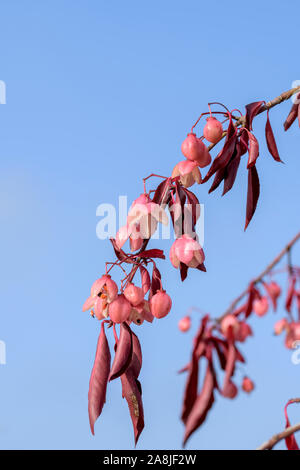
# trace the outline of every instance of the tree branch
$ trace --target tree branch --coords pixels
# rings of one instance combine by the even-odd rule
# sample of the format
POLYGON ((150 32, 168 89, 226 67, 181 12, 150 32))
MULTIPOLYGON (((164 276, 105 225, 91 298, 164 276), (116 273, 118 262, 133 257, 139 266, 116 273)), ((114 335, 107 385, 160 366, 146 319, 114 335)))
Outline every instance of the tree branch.
MULTIPOLYGON (((286 254, 290 253, 292 247, 300 238, 300 232, 298 232, 296 236, 291 240, 273 260, 253 281, 254 285, 255 284, 259 283, 264 277, 266 275, 277 265, 286 254)), ((248 293, 248 288, 246 288, 230 305, 223 315, 216 320, 218 323, 221 322, 224 317, 233 311, 238 304, 248 293)))
MULTIPOLYGON (((293 88, 285 92, 284 92, 272 100, 263 105, 257 114, 257 115, 262 113, 276 106, 284 101, 286 101, 290 98, 295 94, 299 92, 300 92, 300 86, 293 88)), ((246 119, 246 115, 244 115, 239 118, 238 118, 234 124, 236 128, 237 127, 241 125, 245 125, 246 119)), ((209 151, 216 146, 218 142, 215 144, 211 144, 208 148, 209 151)), ((226 136, 227 132, 225 131, 222 136, 221 140, 226 136)))
POLYGON ((290 436, 296 432, 300 430, 300 423, 296 424, 287 428, 283 431, 277 434, 276 434, 263 444, 256 449, 257 450, 272 450, 272 449, 277 443, 286 438, 290 436))

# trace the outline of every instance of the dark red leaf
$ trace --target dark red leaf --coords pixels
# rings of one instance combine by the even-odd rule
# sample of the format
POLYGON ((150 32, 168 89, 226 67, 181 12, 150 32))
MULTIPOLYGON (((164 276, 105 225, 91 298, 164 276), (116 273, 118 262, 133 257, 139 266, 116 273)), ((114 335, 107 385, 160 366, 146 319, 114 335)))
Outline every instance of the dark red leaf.
POLYGON ((292 106, 289 114, 285 122, 284 123, 284 130, 287 131, 296 119, 298 115, 300 106, 299 107, 300 92, 296 97, 296 101, 292 106))
POLYGON ((255 299, 256 295, 256 290, 253 282, 251 282, 248 289, 248 297, 247 302, 245 308, 245 318, 247 319, 250 315, 252 313, 253 307, 253 303, 255 299))
POLYGON ((152 274, 151 291, 151 296, 155 294, 161 287, 161 276, 160 272, 155 265, 153 268, 152 274))
POLYGON ((156 189, 156 190, 152 199, 154 203, 161 205, 167 204, 169 196, 169 193, 171 178, 167 178, 167 179, 161 182, 156 189))
MULTIPOLYGON (((296 441, 294 434, 288 436, 285 440, 288 450, 299 450, 299 447, 296 441)), ((293 400, 289 400, 284 409, 285 417, 286 421, 286 425, 285 427, 287 428, 291 426, 291 424, 288 417, 287 410, 288 406, 291 404, 295 403, 299 403, 299 400, 297 399, 291 399, 293 400)))
POLYGON ((194 193, 185 188, 182 189, 185 191, 188 201, 188 202, 192 207, 192 221, 193 225, 196 225, 197 220, 200 214, 200 204, 198 199, 194 193))
POLYGON ((97 345, 96 354, 89 384, 88 401, 88 409, 91 432, 94 436, 94 424, 101 413, 106 399, 106 392, 110 366, 111 356, 107 340, 104 329, 104 323, 101 324, 101 329, 97 345))
POLYGON ((186 279, 188 270, 188 266, 185 264, 181 262, 179 266, 181 278, 182 282, 186 279))
POLYGON ((219 186, 226 176, 227 172, 227 169, 230 164, 230 162, 226 167, 219 169, 215 174, 215 176, 212 184, 209 190, 209 194, 210 193, 216 190, 219 186))
POLYGON ((237 139, 236 132, 235 130, 235 133, 226 141, 224 146, 220 153, 218 155, 214 160, 208 172, 202 182, 203 183, 207 182, 213 174, 214 174, 219 170, 223 168, 227 165, 231 158, 234 152, 237 139))
POLYGON ((233 186, 236 178, 241 159, 241 155, 237 154, 235 158, 231 161, 227 167, 227 172, 226 176, 224 180, 224 186, 222 196, 223 196, 232 189, 233 186))
POLYGON ((115 239, 111 238, 110 239, 110 240, 112 244, 116 255, 119 260, 127 263, 132 264, 133 263, 132 259, 128 258, 128 255, 121 249, 117 246, 115 239))
POLYGON ((248 169, 252 167, 256 164, 257 159, 259 155, 259 145, 257 140, 255 136, 251 133, 249 133, 249 155, 247 167, 248 169))
POLYGON ((225 374, 224 378, 223 387, 223 391, 227 389, 231 378, 233 376, 235 368, 235 363, 237 358, 236 355, 236 350, 233 339, 232 339, 228 341, 228 348, 226 360, 225 374))
POLYGON ((267 145, 269 151, 275 161, 283 163, 280 158, 278 150, 273 132, 270 122, 269 117, 269 110, 267 113, 267 119, 265 129, 265 133, 267 145))
POLYGON ((264 101, 257 101, 259 102, 254 102, 247 105, 246 106, 246 128, 250 131, 252 131, 252 123, 254 118, 259 112, 261 108, 264 103, 264 101))
POLYGON ((144 415, 142 399, 141 392, 141 387, 140 382, 136 380, 133 373, 131 367, 121 376, 122 388, 122 396, 126 399, 128 406, 133 426, 134 432, 135 446, 144 427, 144 415))
POLYGON ((132 333, 130 328, 126 322, 120 324, 120 336, 119 340, 117 344, 115 356, 110 373, 109 377, 109 381, 113 380, 121 376, 127 369, 132 359, 132 352, 133 348, 132 341, 132 333))
POLYGON ((270 287, 268 283, 263 282, 264 287, 266 291, 269 296, 273 306, 274 311, 278 310, 277 309, 277 303, 278 295, 277 297, 274 293, 274 290, 271 288, 270 287))
POLYGON ((205 272, 207 271, 205 266, 203 262, 202 264, 200 264, 195 268, 201 271, 205 272))
POLYGON ((141 266, 139 266, 140 272, 141 274, 142 288, 144 295, 148 292, 151 286, 150 276, 148 271, 145 267, 141 266))
POLYGON ((132 332, 132 341, 133 347, 132 360, 130 366, 131 369, 135 378, 138 378, 139 376, 142 365, 142 355, 141 346, 138 338, 136 334, 132 332))
POLYGON ((204 421, 206 417, 208 412, 211 408, 214 402, 215 375, 213 369, 212 363, 209 360, 207 367, 204 381, 202 389, 197 398, 186 422, 185 432, 183 445, 185 445, 187 441, 191 435, 204 421))
POLYGON ((186 383, 184 394, 183 405, 181 417, 182 421, 185 423, 191 411, 195 401, 197 397, 198 389, 198 381, 199 367, 198 358, 195 351, 193 353, 191 362, 189 366, 189 371, 186 383))
POLYGON ((156 258, 165 259, 165 256, 163 250, 157 249, 150 249, 138 253, 136 256, 140 258, 156 258))
POLYGON ((289 288, 288 289, 286 301, 285 306, 286 309, 290 314, 291 310, 292 304, 294 297, 296 293, 295 291, 296 277, 292 277, 290 280, 289 288))
POLYGON ((260 192, 260 186, 258 174, 255 165, 248 170, 248 185, 247 198, 246 219, 245 226, 244 230, 246 230, 255 212, 260 192))

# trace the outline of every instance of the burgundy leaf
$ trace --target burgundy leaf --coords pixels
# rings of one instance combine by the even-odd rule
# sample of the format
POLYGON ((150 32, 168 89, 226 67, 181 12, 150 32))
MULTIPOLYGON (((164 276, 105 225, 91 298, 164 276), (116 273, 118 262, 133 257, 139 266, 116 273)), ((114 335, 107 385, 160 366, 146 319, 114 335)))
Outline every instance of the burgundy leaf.
POLYGON ((141 346, 138 338, 136 334, 132 332, 132 341, 133 347, 132 360, 130 366, 131 369, 135 378, 138 378, 139 376, 142 365, 142 355, 141 346))
POLYGON ((300 92, 296 97, 296 103, 293 104, 291 108, 290 112, 285 122, 284 123, 284 130, 287 131, 296 119, 298 115, 299 111, 299 104, 298 100, 300 99, 300 92))
MULTIPOLYGON (((285 438, 286 445, 289 451, 290 450, 299 450, 299 447, 296 441, 294 434, 293 434, 285 438)), ((284 409, 285 416, 286 422, 286 428, 290 427, 292 425, 291 424, 288 417, 287 410, 287 409, 290 404, 297 403, 299 402, 298 399, 291 399, 293 400, 289 400, 284 409)))
POLYGON ((161 205, 167 204, 169 195, 169 193, 171 178, 167 178, 167 179, 161 182, 158 186, 154 194, 153 199, 152 199, 154 203, 161 205))
POLYGON ((257 140, 255 136, 251 133, 249 133, 249 155, 247 167, 248 169, 252 167, 256 164, 257 159, 259 155, 259 145, 257 140))
POLYGON ((203 183, 207 182, 213 174, 214 174, 219 170, 225 167, 230 160, 234 152, 237 138, 236 133, 236 131, 225 143, 224 147, 218 155, 214 160, 208 172, 202 182, 203 183))
POLYGON ((134 432, 135 446, 144 427, 144 416, 140 382, 135 378, 133 372, 130 367, 121 377, 122 387, 122 397, 126 399, 128 406, 133 426, 134 432))
POLYGON ((151 296, 155 294, 161 287, 161 276, 160 272, 155 265, 153 268, 152 274, 151 291, 151 296))
POLYGON ((264 287, 266 291, 269 296, 273 306, 274 311, 278 310, 277 309, 277 302, 278 296, 274 294, 274 290, 271 288, 270 287, 268 283, 263 282, 264 287))
POLYGON ((245 318, 247 319, 250 315, 252 313, 253 307, 253 303, 255 299, 256 295, 256 290, 253 282, 251 282, 248 289, 248 297, 247 302, 245 308, 245 318))
POLYGON ((123 250, 117 246, 115 239, 111 238, 110 239, 110 240, 112 244, 116 255, 119 260, 130 264, 131 263, 132 265, 133 262, 123 250))
POLYGON ((248 185, 247 198, 246 219, 245 226, 244 230, 246 230, 255 212, 260 192, 260 186, 258 174, 255 165, 248 170, 248 185))
POLYGON ((188 202, 192 207, 192 221, 193 225, 196 225, 197 220, 199 216, 200 204, 198 199, 194 193, 185 188, 182 189, 185 191, 188 201, 188 202))
POLYGON ((148 271, 145 267, 141 266, 139 266, 140 272, 141 274, 142 288, 144 295, 148 292, 151 286, 150 276, 148 271))
POLYGON ((126 322, 120 324, 120 336, 119 340, 117 344, 115 356, 110 373, 109 377, 109 381, 113 380, 121 376, 127 369, 132 359, 132 353, 133 349, 132 340, 132 333, 130 328, 126 322))
POLYGON ((188 270, 188 266, 185 264, 181 262, 180 261, 179 270, 180 268, 180 273, 182 282, 186 279, 188 270))
POLYGON ((198 381, 199 367, 198 358, 196 355, 195 350, 193 353, 191 362, 189 366, 189 373, 187 379, 184 393, 183 406, 181 417, 182 421, 185 423, 191 411, 195 401, 197 397, 198 387, 198 381))
POLYGON ((205 272, 207 271, 205 266, 204 263, 202 263, 200 264, 195 268, 201 271, 205 272))
POLYGON ((259 112, 261 108, 264 103, 264 101, 257 101, 259 102, 254 102, 247 105, 246 106, 246 128, 250 131, 252 131, 252 123, 254 118, 259 112))
POLYGON ((283 163, 281 159, 280 158, 275 139, 269 118, 269 110, 267 113, 267 119, 265 129, 265 133, 267 145, 269 151, 275 161, 283 163))
POLYGON ((101 324, 101 329, 97 345, 96 354, 89 384, 88 401, 88 409, 91 432, 94 436, 94 425, 97 419, 100 415, 106 399, 106 391, 110 367, 111 356, 104 328, 104 323, 101 324))
POLYGON ((202 389, 197 398, 187 420, 186 425, 183 445, 185 445, 187 441, 191 435, 204 421, 206 417, 208 412, 211 408, 214 402, 214 397, 215 377, 212 364, 211 362, 208 362, 206 373, 202 389))
POLYGON ((165 256, 163 250, 157 249, 150 249, 138 253, 137 256, 141 258, 156 258, 165 259, 165 256))
POLYGON ((293 276, 290 280, 289 288, 288 289, 286 301, 285 306, 286 310, 290 313, 291 311, 292 303, 296 292, 295 291, 296 278, 294 277, 293 276))
POLYGON ((236 355, 236 349, 234 343, 232 339, 228 341, 228 348, 226 360, 225 374, 224 378, 223 387, 223 391, 227 389, 231 378, 233 376, 235 368, 235 363, 237 358, 236 355))
POLYGON ((224 179, 225 179, 227 173, 227 169, 230 164, 230 161, 229 164, 225 167, 218 170, 215 174, 215 176, 212 184, 209 190, 209 194, 210 193, 216 190, 224 179))
POLYGON ((231 161, 227 167, 227 173, 224 180, 224 186, 222 196, 223 196, 232 189, 233 186, 236 179, 237 174, 241 159, 241 155, 237 154, 237 156, 231 161))

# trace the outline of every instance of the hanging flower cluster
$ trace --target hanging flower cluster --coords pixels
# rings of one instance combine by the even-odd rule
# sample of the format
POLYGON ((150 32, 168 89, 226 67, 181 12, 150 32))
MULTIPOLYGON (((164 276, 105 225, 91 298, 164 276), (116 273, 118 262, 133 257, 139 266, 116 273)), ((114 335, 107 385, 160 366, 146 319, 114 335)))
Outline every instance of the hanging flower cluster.
MULTIPOLYGON (((236 344, 245 342, 253 333, 248 321, 252 314, 263 318, 272 308, 275 313, 278 308, 278 303, 283 291, 279 284, 273 279, 276 272, 266 270, 271 279, 267 283, 263 277, 250 282, 246 292, 240 298, 246 297, 245 302, 239 305, 235 301, 235 308, 216 320, 211 320, 208 314, 204 316, 193 342, 192 356, 189 364, 179 372, 188 372, 183 401, 183 408, 182 419, 185 425, 184 445, 191 435, 205 420, 208 412, 214 403, 214 395, 217 390, 223 397, 234 399, 238 393, 238 388, 233 379, 238 362, 245 361, 236 344), (203 359, 206 363, 206 373, 198 393, 199 369, 199 361, 203 359), (216 363, 214 357, 218 359, 219 370, 224 372, 223 384, 221 388, 218 384, 216 363)), ((275 334, 278 335, 285 331, 285 348, 294 349, 300 341, 300 268, 292 266, 290 250, 287 250, 289 265, 277 273, 288 272, 288 287, 284 301, 284 308, 287 316, 275 322, 274 328, 275 334)), ((244 392, 251 393, 254 389, 254 382, 246 376, 242 379, 241 388, 244 392)), ((191 316, 185 316, 178 323, 179 330, 186 333, 191 327, 191 316)), ((300 238, 300 233, 296 238, 300 238)))
MULTIPOLYGON (((168 209, 175 234, 175 240, 170 249, 169 257, 172 265, 179 270, 181 281, 185 280, 191 268, 206 272, 205 256, 196 232, 196 225, 200 215, 200 206, 198 198, 190 189, 195 183, 202 184, 214 177, 209 193, 224 182, 223 195, 233 187, 242 156, 247 154, 248 186, 245 230, 251 220, 256 209, 260 188, 256 165, 259 154, 259 144, 253 132, 253 120, 259 114, 267 110, 265 134, 268 148, 274 160, 281 162, 269 118, 269 109, 287 99, 296 92, 292 89, 270 102, 259 101, 247 105, 245 116, 238 110, 231 111, 221 103, 209 103, 207 112, 202 113, 181 145, 181 150, 185 159, 176 164, 170 177, 153 174, 144 179, 144 191, 133 203, 128 213, 126 223, 111 241, 117 260, 106 264, 105 273, 93 283, 90 294, 83 307, 83 311, 90 311, 91 316, 102 322, 89 389, 89 415, 92 433, 94 433, 94 425, 102 410, 105 401, 107 385, 110 380, 120 378, 122 385, 122 394, 127 401, 133 425, 136 443, 144 426, 141 385, 138 379, 142 363, 141 349, 138 338, 130 329, 133 324, 137 325, 165 317, 171 310, 172 300, 163 287, 161 274, 154 260, 166 258, 161 249, 147 249, 147 245, 160 224, 168 225, 168 209), (113 330, 115 342, 115 356, 111 367, 111 356, 105 332, 105 325, 113 330), (160 177, 163 181, 154 189, 146 192, 146 180, 152 177, 160 177), (110 272, 116 266, 125 274, 119 285, 112 278, 110 272), (207 116, 202 137, 197 137, 194 129, 203 116, 207 116), (225 138, 224 143, 216 157, 212 159, 210 150, 225 138), (134 278, 138 270, 142 279, 139 285, 134 278), (203 179, 200 171, 209 166, 203 179), (120 324, 120 332, 118 337, 116 324, 120 324), (124 251, 128 240, 130 251, 124 251), (212 105, 219 106, 219 110, 212 110, 212 105)), ((252 332, 246 321, 252 311, 263 316, 268 309, 268 301, 259 294, 257 287, 253 284, 249 292, 249 298, 246 308, 238 313, 234 312, 218 326, 212 324, 208 316, 203 322, 198 334, 191 364, 188 368, 191 382, 186 393, 187 406, 184 410, 184 421, 186 425, 186 439, 203 421, 214 400, 214 390, 220 390, 223 396, 233 398, 238 391, 232 380, 236 362, 244 360, 236 346, 237 341, 243 342, 252 332), (203 358, 208 362, 203 394, 197 395, 195 385, 199 358, 203 358), (223 388, 218 387, 212 356, 213 350, 217 352, 221 366, 225 372, 223 388), (243 313, 244 319, 239 319, 243 313)), ((241 388, 248 393, 253 389, 252 381, 245 376, 241 388)), ((297 337, 295 326, 290 321, 281 328, 297 337)), ((288 128, 296 117, 295 104, 284 127, 288 128)), ((187 316, 180 324, 181 332, 190 329, 190 320, 187 316)))

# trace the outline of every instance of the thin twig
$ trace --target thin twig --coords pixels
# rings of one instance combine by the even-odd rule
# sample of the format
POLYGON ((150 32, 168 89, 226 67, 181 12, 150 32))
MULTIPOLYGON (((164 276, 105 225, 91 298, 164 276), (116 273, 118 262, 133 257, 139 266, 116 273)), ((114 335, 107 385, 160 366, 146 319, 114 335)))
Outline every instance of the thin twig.
MULTIPOLYGON (((289 254, 292 247, 300 238, 300 231, 283 249, 273 260, 253 281, 254 284, 256 284, 263 280, 263 279, 281 260, 288 252, 289 254)), ((238 304, 248 293, 248 286, 230 305, 226 312, 216 320, 218 323, 221 322, 224 317, 233 311, 238 304)))
POLYGON ((272 450, 275 445, 282 440, 290 436, 296 432, 300 430, 300 423, 296 424, 287 428, 283 431, 277 434, 276 434, 267 441, 257 448, 256 450, 272 450))
MULTIPOLYGON (((288 100, 290 98, 295 94, 300 91, 300 86, 293 88, 285 92, 284 92, 272 100, 263 105, 258 112, 257 115, 262 113, 276 106, 284 101, 288 100)), ((241 125, 245 125, 246 119, 246 115, 242 115, 239 119, 238 118, 234 124, 237 127, 241 125)), ((218 142, 215 144, 211 144, 208 148, 209 151, 216 146, 218 142)), ((221 140, 226 136, 227 132, 225 131, 222 136, 221 140)))

